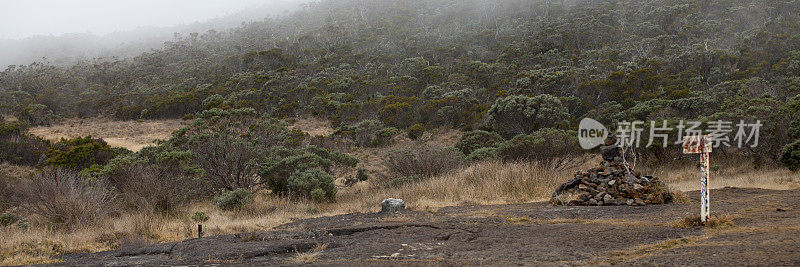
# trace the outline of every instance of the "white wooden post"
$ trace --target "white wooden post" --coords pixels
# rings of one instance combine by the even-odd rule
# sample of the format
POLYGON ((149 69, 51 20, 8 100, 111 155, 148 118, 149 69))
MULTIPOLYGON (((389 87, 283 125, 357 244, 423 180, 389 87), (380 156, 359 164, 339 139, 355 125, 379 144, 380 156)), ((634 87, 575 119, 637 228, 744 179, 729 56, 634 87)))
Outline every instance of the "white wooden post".
POLYGON ((710 153, 712 150, 712 141, 710 135, 705 135, 701 136, 686 136, 683 145, 683 152, 686 154, 700 154, 700 170, 701 174, 700 185, 701 202, 700 211, 700 218, 703 223, 707 222, 710 217, 710 197, 709 193, 710 159, 710 153))
POLYGON ((705 223, 709 219, 710 213, 709 176, 710 176, 709 167, 709 153, 705 149, 700 153, 701 175, 701 211, 700 213, 701 221, 705 223))

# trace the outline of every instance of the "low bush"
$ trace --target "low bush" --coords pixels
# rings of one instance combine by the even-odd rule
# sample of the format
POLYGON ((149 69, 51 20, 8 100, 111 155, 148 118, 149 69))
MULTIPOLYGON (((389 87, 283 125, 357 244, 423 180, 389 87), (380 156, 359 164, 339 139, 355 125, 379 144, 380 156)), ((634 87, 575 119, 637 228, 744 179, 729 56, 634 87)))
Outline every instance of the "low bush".
POLYGON ((797 171, 800 167, 800 139, 784 146, 782 151, 780 160, 786 167, 792 171, 797 171))
POLYGON ((431 146, 419 146, 415 147, 393 151, 387 155, 386 162, 387 166, 391 172, 399 176, 409 176, 418 175, 422 177, 429 177, 444 173, 462 166, 465 161, 464 155, 454 148, 450 148, 431 146))
POLYGON ((89 167, 95 164, 104 165, 111 159, 123 151, 110 147, 103 139, 94 139, 90 136, 85 137, 80 137, 72 139, 62 139, 47 149, 45 153, 47 157, 45 164, 75 170, 81 170, 89 167))
POLYGON ((362 168, 358 168, 356 177, 358 181, 367 181, 369 178, 366 169, 362 168))
POLYGON ((291 156, 279 159, 271 159, 264 163, 262 169, 258 172, 264 183, 276 194, 285 194, 290 191, 288 186, 289 182, 288 178, 298 171, 302 172, 308 169, 316 168, 323 170, 328 171, 332 165, 332 161, 312 153, 303 153, 303 154, 291 156))
POLYGON ((384 127, 384 125, 381 121, 375 120, 365 120, 353 125, 344 125, 336 129, 332 135, 335 137, 341 137, 352 142, 357 146, 366 147, 374 147, 388 144, 393 137, 399 133, 399 129, 392 127, 384 127))
POLYGON ((238 208, 248 201, 252 200, 253 197, 249 190, 242 188, 227 192, 219 196, 214 199, 215 204, 221 209, 225 210, 229 210, 238 208))
POLYGON ((482 130, 476 130, 470 132, 464 133, 455 145, 456 148, 466 155, 470 155, 475 151, 482 148, 494 148, 500 145, 504 140, 500 135, 494 132, 490 132, 482 130))
POLYGON ((426 130, 424 125, 420 124, 415 124, 411 126, 410 126, 407 131, 408 137, 412 139, 412 140, 416 140, 422 136, 426 130))
POLYGON ((467 160, 471 162, 474 161, 478 161, 494 159, 499 157, 498 150, 497 148, 493 147, 483 147, 485 148, 480 148, 475 150, 470 154, 467 156, 467 160))
POLYGON ((334 177, 321 169, 317 168, 312 168, 302 171, 297 171, 288 178, 287 190, 291 195, 296 196, 305 197, 318 202, 330 202, 334 201, 337 190, 334 184, 334 177))
POLYGON ((391 143, 392 138, 401 132, 396 128, 394 127, 387 127, 379 130, 375 132, 375 139, 372 143, 372 146, 378 146, 387 145, 391 143))
POLYGON ((567 109, 559 99, 551 95, 545 94, 532 97, 517 95, 510 96, 497 100, 487 112, 484 126, 493 129, 505 138, 509 138, 521 134, 530 134, 541 128, 563 126, 567 121, 570 116, 567 109))

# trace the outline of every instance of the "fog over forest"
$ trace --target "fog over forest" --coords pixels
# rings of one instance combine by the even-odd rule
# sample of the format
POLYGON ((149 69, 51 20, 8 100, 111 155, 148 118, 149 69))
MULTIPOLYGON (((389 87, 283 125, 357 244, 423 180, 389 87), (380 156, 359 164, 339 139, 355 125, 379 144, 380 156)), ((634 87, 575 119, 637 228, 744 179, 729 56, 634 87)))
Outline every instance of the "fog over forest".
POLYGON ((219 31, 238 26, 242 23, 258 21, 283 15, 295 9, 308 0, 244 0, 226 1, 200 0, 158 1, 154 0, 134 1, 129 0, 117 1, 88 0, 70 1, 40 0, 28 1, 2 0, 0 4, 0 25, 8 25, 0 28, 0 69, 4 69, 9 65, 26 65, 36 61, 66 66, 79 60, 90 60, 94 58, 106 59, 114 57, 131 57, 152 49, 161 48, 165 42, 193 32, 203 33, 209 30, 219 31))

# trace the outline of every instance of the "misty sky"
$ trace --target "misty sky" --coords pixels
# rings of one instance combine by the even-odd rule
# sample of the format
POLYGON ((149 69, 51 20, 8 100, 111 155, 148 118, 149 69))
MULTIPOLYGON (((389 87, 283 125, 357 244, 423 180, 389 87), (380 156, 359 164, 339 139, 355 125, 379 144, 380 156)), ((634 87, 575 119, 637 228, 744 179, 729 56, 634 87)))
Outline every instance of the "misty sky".
POLYGON ((65 33, 84 33, 89 32, 100 35, 116 31, 131 30, 141 26, 169 26, 206 20, 243 10, 249 7, 258 7, 273 0, 0 0, 0 39, 18 39, 36 35, 59 35, 65 33))

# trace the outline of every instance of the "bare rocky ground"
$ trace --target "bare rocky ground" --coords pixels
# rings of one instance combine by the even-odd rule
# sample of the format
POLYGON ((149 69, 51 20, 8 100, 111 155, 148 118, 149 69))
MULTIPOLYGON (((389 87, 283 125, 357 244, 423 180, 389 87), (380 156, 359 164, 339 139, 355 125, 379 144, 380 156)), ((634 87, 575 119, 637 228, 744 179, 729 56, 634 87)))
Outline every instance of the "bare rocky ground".
MULTIPOLYGON (((783 191, 756 189, 724 188, 712 191, 712 214, 727 224, 713 228, 695 227, 677 227, 676 221, 698 214, 697 200, 687 203, 641 206, 550 206, 545 202, 503 205, 445 207, 435 212, 409 211, 393 215, 367 214, 351 214, 302 220, 277 227, 272 231, 208 237, 136 248, 129 248, 97 253, 61 256, 62 263, 56 265, 290 265, 301 255, 324 245, 317 257, 310 257, 315 265, 605 265, 613 264, 632 265, 714 265, 718 266, 761 265, 766 266, 785 265, 800 266, 800 189, 783 191)), ((698 199, 698 192, 689 192, 689 199, 698 199)))

